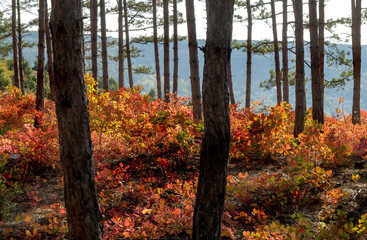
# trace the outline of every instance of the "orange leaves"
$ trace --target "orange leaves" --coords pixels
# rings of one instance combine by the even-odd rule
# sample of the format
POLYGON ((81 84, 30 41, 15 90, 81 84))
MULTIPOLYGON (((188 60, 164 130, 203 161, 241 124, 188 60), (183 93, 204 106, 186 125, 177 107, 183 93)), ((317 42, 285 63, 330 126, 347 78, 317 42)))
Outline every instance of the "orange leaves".
POLYGON ((246 179, 248 176, 248 172, 247 172, 244 174, 241 172, 238 174, 239 178, 244 179, 246 179))
MULTIPOLYGON (((194 208, 196 185, 198 173, 192 163, 198 157, 203 129, 202 122, 196 123, 192 121, 191 107, 186 105, 185 100, 178 99, 176 104, 167 104, 160 101, 151 101, 139 94, 141 89, 137 88, 130 91, 124 89, 96 94, 94 81, 86 74, 86 80, 89 87, 88 93, 93 145, 97 169, 97 188, 99 192, 101 208, 105 217, 105 238, 110 239, 122 238, 134 239, 190 236, 194 208), (186 161, 188 167, 182 175, 177 174, 181 161, 186 161), (185 176, 180 180, 175 178, 185 176)), ((348 118, 327 118, 323 128, 312 121, 311 116, 307 116, 305 132, 295 140, 293 136, 293 127, 294 115, 289 106, 285 104, 271 108, 258 105, 250 111, 231 105, 231 147, 230 154, 234 164, 238 163, 238 169, 253 164, 262 169, 265 158, 275 164, 275 169, 253 175, 252 169, 228 177, 228 186, 226 211, 223 216, 223 237, 235 239, 242 237, 240 232, 236 233, 234 229, 241 230, 241 224, 253 227, 255 232, 243 232, 244 239, 276 238, 281 239, 299 239, 305 231, 304 225, 288 227, 277 222, 271 223, 269 213, 290 211, 301 205, 311 202, 313 197, 323 195, 324 209, 332 209, 321 214, 326 218, 331 217, 336 206, 347 198, 346 194, 338 190, 333 190, 331 182, 332 174, 326 167, 342 165, 351 153, 361 156, 367 156, 367 113, 362 111, 362 125, 356 126, 350 124, 348 118)), ((0 95, 0 99, 7 102, 1 106, 0 119, 0 135, 0 153, 6 160, 11 153, 21 154, 21 160, 17 161, 19 172, 15 171, 2 173, 2 178, 11 185, 17 180, 30 176, 29 172, 43 174, 35 171, 44 166, 58 166, 58 158, 59 154, 56 123, 53 105, 46 102, 46 110, 43 116, 44 124, 43 128, 35 130, 29 124, 35 115, 33 97, 24 98, 15 91, 7 95, 0 95)), ((35 226, 31 216, 20 218, 32 226, 22 234, 31 238, 40 232, 62 238, 67 230, 65 218, 66 212, 61 204, 52 207, 52 213, 47 216, 48 225, 35 226)), ((33 194, 29 196, 33 204, 38 204, 42 200, 33 194)))
POLYGON ((181 213, 181 209, 177 208, 178 209, 175 209, 172 213, 175 215, 180 215, 181 213))
POLYGON ((275 156, 284 154, 284 151, 280 152, 280 149, 286 149, 289 144, 285 147, 282 147, 293 134, 293 130, 291 126, 293 119, 293 115, 290 111, 290 106, 285 104, 271 108, 264 108, 263 112, 256 113, 252 111, 241 109, 231 109, 231 134, 232 141, 231 146, 230 157, 237 159, 244 159, 249 162, 250 165, 254 163, 248 160, 255 159, 262 158, 267 155, 275 156))
MULTIPOLYGON (((26 120, 27 121, 29 116, 34 119, 35 99, 33 95, 24 96, 18 88, 13 86, 10 86, 7 88, 8 92, 7 94, 0 92, 0 101, 1 105, 0 110, 0 119, 9 124, 10 129, 18 128, 22 127, 26 120)), ((0 131, 1 133, 1 126, 0 131)))

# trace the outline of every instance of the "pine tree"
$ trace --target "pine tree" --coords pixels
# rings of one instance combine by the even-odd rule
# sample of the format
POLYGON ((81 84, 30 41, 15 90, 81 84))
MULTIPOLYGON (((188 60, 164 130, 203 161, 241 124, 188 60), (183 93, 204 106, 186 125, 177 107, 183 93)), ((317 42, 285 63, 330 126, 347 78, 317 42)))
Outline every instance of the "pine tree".
POLYGON ((109 90, 108 75, 108 55, 107 50, 106 21, 105 4, 105 0, 100 0, 100 10, 101 26, 102 54, 102 58, 103 78, 103 90, 107 91, 109 90))
POLYGON ((170 100, 169 98, 170 88, 170 80, 169 61, 169 1, 167 0, 163 0, 163 4, 164 24, 164 99, 167 104, 170 100))
POLYGON ((97 194, 95 187, 95 172, 93 166, 93 152, 89 124, 89 117, 83 67, 83 29, 81 0, 57 0, 52 2, 52 6, 51 23, 53 31, 53 38, 55 69, 56 92, 56 113, 58 122, 60 151, 60 157, 62 164, 64 176, 64 194, 68 225, 68 239, 72 240, 83 239, 90 239, 99 240, 103 238, 103 228, 102 217, 98 203, 97 194))
POLYGON ((246 74, 246 98, 245 107, 249 109, 251 102, 251 75, 252 55, 252 12, 250 0, 246 0, 246 4, 248 19, 248 24, 247 31, 248 29, 247 48, 247 55, 246 74))
POLYGON ((200 156, 200 167, 199 180, 194 213, 192 239, 199 240, 217 240, 221 239, 221 223, 226 193, 227 165, 229 153, 230 135, 229 103, 228 88, 228 75, 227 68, 229 64, 231 51, 232 28, 234 5, 234 0, 215 0, 211 1, 207 1, 207 36, 205 50, 203 85, 203 101, 205 133, 203 138, 200 156))
MULTIPOLYGON (((37 80, 36 102, 36 110, 40 112, 43 112, 44 106, 44 63, 45 59, 44 55, 45 47, 45 1, 47 0, 39 0, 39 28, 38 33, 39 37, 38 50, 38 59, 37 80)), ((40 124, 40 119, 36 116, 34 124, 35 127, 38 127, 40 124)))
POLYGON ((360 117, 360 96, 361 74, 361 0, 351 0, 352 6, 352 40, 353 62, 353 71, 354 81, 353 96, 352 119, 353 124, 361 124, 360 117))
POLYGON ((193 116, 194 120, 201 120, 202 116, 201 103, 201 96, 200 81, 199 70, 198 51, 198 47, 196 33, 195 9, 194 4, 194 0, 186 0, 186 13, 188 33, 188 41, 190 64, 190 74, 191 90, 193 110, 193 116))
POLYGON ((17 41, 17 33, 16 28, 17 24, 16 17, 16 0, 12 0, 12 34, 13 52, 13 60, 14 78, 14 86, 18 87, 20 89, 18 66, 18 60, 17 41))
POLYGON ((298 138, 298 135, 304 131, 305 120, 306 102, 305 86, 304 65, 304 50, 303 27, 303 5, 302 0, 293 0, 293 4, 295 20, 295 27, 296 49, 296 94, 295 119, 294 136, 298 138))

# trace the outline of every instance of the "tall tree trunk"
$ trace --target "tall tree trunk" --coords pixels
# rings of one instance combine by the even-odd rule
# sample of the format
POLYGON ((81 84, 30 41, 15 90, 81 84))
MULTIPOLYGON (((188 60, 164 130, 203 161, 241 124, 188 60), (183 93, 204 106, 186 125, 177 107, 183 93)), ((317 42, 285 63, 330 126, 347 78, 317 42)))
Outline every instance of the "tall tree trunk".
POLYGON ((53 59, 52 48, 51 37, 49 25, 48 10, 47 0, 45 2, 45 28, 46 40, 47 52, 49 75, 50 92, 51 98, 54 102, 55 100, 55 89, 54 70, 53 59))
POLYGON ((276 20, 275 5, 274 0, 271 0, 272 23, 273 32, 274 46, 275 65, 276 79, 277 99, 277 103, 279 106, 282 101, 281 82, 280 65, 279 54, 279 50, 277 32, 277 25, 276 20))
MULTIPOLYGON (((38 32, 39 36, 38 53, 38 59, 37 80, 36 101, 36 110, 40 112, 43 112, 44 106, 44 64, 45 56, 44 58, 45 44, 45 1, 47 0, 39 0, 39 28, 38 32)), ((34 124, 35 127, 38 127, 40 123, 40 119, 36 116, 34 124)))
POLYGON ((282 40, 282 58, 283 78, 283 101, 287 103, 289 103, 289 93, 288 72, 288 43, 287 39, 288 23, 288 2, 287 0, 283 0, 283 19, 282 40))
POLYGON ((228 66, 228 86, 229 90, 230 102, 231 104, 235 104, 235 100, 233 88, 232 76, 232 72, 231 63, 229 63, 228 66))
POLYGON ((174 34, 173 32, 174 44, 173 49, 174 53, 174 57, 173 61, 174 63, 173 76, 173 94, 177 94, 178 86, 178 38, 177 21, 177 0, 173 0, 173 22, 174 30, 173 28, 174 34))
POLYGON ((65 204, 67 212, 68 226, 69 231, 68 235, 68 239, 72 240, 83 239, 93 239, 97 240, 102 239, 103 227, 102 220, 102 216, 99 208, 95 186, 95 172, 93 166, 93 155, 92 144, 90 134, 88 109, 86 91, 84 79, 82 43, 83 41, 83 29, 81 0, 53 0, 51 20, 52 22, 54 54, 56 90, 56 110, 59 132, 60 154, 64 176, 64 190, 65 204))
POLYGON ((130 46, 129 37, 128 17, 127 4, 127 2, 128 1, 124 0, 124 10, 125 28, 126 48, 127 59, 128 63, 128 68, 129 82, 130 88, 133 88, 134 85, 133 82, 132 65, 131 56, 130 46))
POLYGON ((203 139, 200 157, 200 169, 199 180, 194 214, 192 240, 203 239, 219 240, 221 237, 221 223, 226 192, 227 166, 229 153, 230 135, 229 103, 228 88, 228 66, 230 59, 231 50, 232 28, 234 0, 206 0, 207 20, 207 35, 205 51, 204 69, 203 92, 204 119, 205 133, 203 139))
POLYGON ((325 24, 325 5, 324 0, 319 0, 319 48, 320 54, 319 52, 320 60, 320 73, 321 93, 321 100, 323 105, 324 103, 324 80, 325 76, 324 71, 324 60, 325 56, 324 49, 324 42, 325 36, 324 38, 325 24))
POLYGON ((170 101, 169 95, 170 89, 170 80, 169 61, 169 1, 167 0, 163 0, 164 23, 164 98, 167 103, 170 101))
POLYGON ((318 30, 317 15, 317 5, 316 0, 309 0, 309 11, 310 33, 310 41, 311 63, 312 87, 312 112, 313 120, 317 120, 319 124, 324 124, 324 118, 323 105, 321 101, 322 100, 321 93, 320 69, 319 44, 318 30))
POLYGON ((158 46, 158 42, 157 23, 157 11, 156 0, 152 0, 153 14, 153 37, 154 45, 155 61, 156 77, 157 87, 157 91, 158 99, 162 99, 161 77, 160 72, 159 50, 158 46))
POLYGON ((247 0, 246 3, 248 19, 248 30, 247 49, 247 57, 246 76, 246 97, 245 108, 249 108, 251 104, 251 76, 252 56, 252 12, 250 0, 247 0))
POLYGON ((192 96, 193 114, 193 120, 201 120, 202 116, 201 103, 201 96, 200 81, 199 70, 198 51, 198 47, 196 33, 195 9, 194 4, 194 0, 186 0, 186 14, 188 33, 188 45, 189 49, 190 67, 190 72, 191 92, 192 96))
POLYGON ((109 90, 108 75, 108 61, 107 44, 106 27, 106 23, 105 4, 105 0, 100 0, 100 8, 101 28, 101 32, 102 52, 102 58, 103 78, 103 90, 107 91, 109 90))
POLYGON ((21 1, 17 0, 17 4, 18 22, 18 47, 19 55, 18 59, 19 65, 19 78, 20 88, 22 93, 25 94, 24 83, 23 64, 22 44, 22 34, 21 17, 20 6, 20 2, 21 1))
POLYGON ((354 81, 353 96, 352 119, 353 124, 361 124, 360 117, 360 95, 361 73, 361 0, 352 0, 352 41, 353 63, 353 71, 354 81))
POLYGON ((124 87, 124 56, 123 51, 124 51, 123 32, 123 2, 122 0, 118 0, 118 67, 118 73, 119 81, 118 79, 119 87, 120 88, 124 87))
POLYGON ((17 33, 16 28, 17 24, 16 17, 16 0, 12 0, 12 35, 13 53, 13 58, 14 82, 14 86, 18 87, 20 89, 19 75, 18 68, 18 60, 17 41, 17 33))
POLYGON ((92 60, 91 58, 92 66, 92 74, 93 78, 97 81, 98 75, 98 5, 97 0, 90 0, 90 10, 91 40, 91 54, 92 60))
POLYGON ((303 6, 302 0, 293 0, 294 13, 295 19, 295 27, 296 49, 296 83, 295 92, 296 98, 295 117, 295 121, 294 136, 298 138, 298 135, 304 131, 305 120, 306 102, 305 88, 304 65, 304 53, 303 30, 303 6))

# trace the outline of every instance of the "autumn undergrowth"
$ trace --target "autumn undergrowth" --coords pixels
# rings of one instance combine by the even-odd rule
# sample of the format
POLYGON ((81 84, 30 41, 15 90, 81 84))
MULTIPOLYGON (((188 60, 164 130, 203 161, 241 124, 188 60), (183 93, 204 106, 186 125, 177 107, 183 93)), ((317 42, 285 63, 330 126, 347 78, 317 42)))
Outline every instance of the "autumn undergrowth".
MULTIPOLYGON (((326 117, 323 127, 312 120, 311 111, 307 111, 305 130, 296 140, 293 136, 294 112, 290 105, 284 103, 270 108, 253 101, 252 109, 243 109, 236 105, 231 105, 231 136, 230 169, 228 179, 226 203, 223 218, 222 239, 332 239, 367 238, 367 215, 362 210, 357 218, 351 219, 343 206, 353 198, 348 191, 335 185, 334 178, 337 171, 351 167, 353 158, 362 159, 367 156, 367 113, 362 110, 362 125, 351 125, 351 117, 338 110, 338 116, 326 117), (314 216, 306 215, 312 207, 314 216)), ((104 238, 109 239, 142 239, 175 238, 186 239, 190 238, 198 173, 198 162, 202 135, 204 131, 203 122, 192 121, 192 108, 188 98, 172 97, 173 101, 168 104, 161 101, 152 101, 149 96, 141 94, 141 86, 96 94, 96 82, 86 74, 87 90, 89 105, 91 136, 93 142, 97 189, 104 220, 104 238)), ((35 99, 33 95, 23 96, 17 88, 9 87, 6 92, 0 92, 0 193, 1 223, 16 221, 16 226, 4 228, 0 233, 1 238, 58 239, 67 236, 66 212, 62 200, 46 205, 39 205, 43 200, 32 191, 32 184, 58 177, 62 186, 62 176, 59 157, 58 134, 54 103, 46 99, 44 113, 35 111, 35 99), (19 214, 12 219, 5 213, 14 210, 17 204, 25 204, 16 200, 21 193, 28 198, 28 208, 42 208, 46 212, 41 221, 28 211, 19 214), (42 120, 39 128, 32 127, 35 116, 42 120), (20 158, 12 159, 11 154, 16 154, 20 158)), ((351 174, 351 181, 357 183, 359 176, 351 174)))

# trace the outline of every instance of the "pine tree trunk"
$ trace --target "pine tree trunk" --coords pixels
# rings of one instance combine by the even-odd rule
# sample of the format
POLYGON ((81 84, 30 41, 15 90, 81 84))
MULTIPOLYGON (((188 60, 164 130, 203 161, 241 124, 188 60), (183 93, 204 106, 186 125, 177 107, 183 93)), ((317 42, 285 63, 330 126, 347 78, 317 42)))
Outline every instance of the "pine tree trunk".
POLYGON ((248 18, 248 30, 247 49, 247 56, 246 75, 246 97, 245 108, 249 108, 251 104, 251 76, 252 56, 252 12, 250 0, 247 0, 246 3, 248 18))
POLYGON ((276 79, 277 99, 277 103, 279 106, 282 101, 281 82, 280 66, 279 53, 278 41, 277 32, 277 27, 275 9, 275 5, 274 0, 271 0, 272 23, 273 34, 274 46, 275 66, 276 79))
POLYGON ((92 144, 90 134, 88 109, 85 83, 84 81, 82 44, 83 40, 83 29, 81 0, 57 0, 53 2, 51 18, 54 52, 56 91, 56 110, 59 132, 60 154, 64 176, 64 190, 65 204, 67 212, 68 226, 69 231, 68 236, 68 240, 75 240, 84 239, 97 240, 102 239, 103 227, 102 216, 99 208, 95 186, 95 172, 93 166, 93 155, 92 144))
POLYGON ((216 0, 212 1, 207 1, 207 35, 204 62, 203 97, 204 120, 205 132, 203 139, 200 157, 200 169, 199 180, 194 215, 192 239, 211 240, 219 240, 221 237, 221 223, 226 192, 227 166, 229 153, 230 135, 229 103, 228 88, 228 67, 230 60, 234 0, 216 0))
POLYGON ((164 99, 167 104, 170 100, 169 94, 170 92, 170 80, 169 61, 169 1, 167 0, 163 0, 164 21, 164 99))
POLYGON ((18 87, 20 89, 19 75, 18 68, 18 60, 17 41, 17 33, 16 28, 17 24, 16 17, 16 0, 12 0, 12 35, 13 53, 13 61, 14 79, 14 86, 18 87))
POLYGON ((156 75, 157 87, 157 91, 158 99, 162 99, 161 77, 160 72, 159 50, 158 46, 157 19, 157 13, 156 0, 152 0, 153 14, 153 39, 154 43, 155 63, 156 75))
MULTIPOLYGON (((39 0, 39 28, 38 32, 39 36, 38 53, 38 59, 37 80, 36 101, 36 110, 40 112, 43 112, 44 106, 44 64, 45 56, 44 58, 45 44, 45 1, 47 0, 39 0)), ((35 127, 38 127, 40 124, 40 119, 36 116, 34 124, 35 127)))
POLYGON ((287 0, 283 0, 283 19, 282 40, 282 58, 283 78, 283 100, 284 102, 289 103, 289 91, 288 72, 288 43, 287 38, 288 38, 287 34, 288 28, 288 2, 287 0))
POLYGON ((323 105, 321 101, 321 87, 320 70, 319 43, 318 31, 317 14, 317 5, 316 0, 309 0, 309 5, 310 39, 311 65, 312 87, 312 112, 313 120, 317 120, 320 125, 324 123, 323 105))
POLYGON ((128 19, 127 2, 128 1, 124 0, 124 10, 125 28, 126 47, 127 60, 128 62, 128 66, 129 84, 130 88, 132 89, 134 85, 133 82, 132 66, 131 55, 129 38, 129 34, 128 19))
POLYGON ((173 76, 173 94, 176 94, 177 96, 178 86, 178 38, 177 21, 177 0, 173 0, 173 22, 174 30, 173 28, 174 34, 173 32, 174 44, 173 49, 174 53, 174 57, 173 61, 174 63, 173 76))
POLYGON ((294 136, 298 138, 298 135, 304 131, 305 120, 306 102, 305 88, 304 65, 304 53, 303 30, 303 9, 302 0, 293 0, 294 13, 295 19, 295 27, 296 49, 296 83, 295 92, 296 98, 295 117, 295 121, 294 136))
POLYGON ((118 71, 119 81, 118 79, 119 85, 119 89, 123 87, 124 87, 124 56, 123 51, 124 51, 123 32, 123 2, 122 0, 118 0, 118 62, 119 66, 118 71))
POLYGON ((325 36, 324 38, 325 24, 325 5, 324 0, 319 0, 319 48, 320 54, 319 52, 320 58, 320 73, 321 93, 321 100, 324 105, 324 80, 325 76, 324 71, 324 63, 325 59, 324 46, 325 36))
POLYGON ((360 96, 361 74, 361 0, 352 0, 352 41, 353 63, 353 71, 354 81, 353 96, 352 119, 353 124, 361 124, 360 117, 360 96))
POLYGON ((91 50, 92 74, 93 78, 97 81, 98 75, 98 26, 98 5, 97 0, 90 0, 90 10, 91 40, 91 50))
POLYGON ((230 102, 231 104, 235 104, 235 100, 233 88, 232 76, 232 72, 231 63, 229 63, 228 66, 228 86, 229 90, 230 102))
POLYGON ((105 4, 105 0, 100 0, 100 8, 101 28, 101 32, 102 52, 102 58, 103 78, 103 90, 107 91, 109 90, 109 86, 108 79, 109 79, 108 74, 108 61, 107 44, 106 27, 106 23, 105 4))
POLYGON ((55 88, 54 71, 53 58, 52 49, 51 36, 49 27, 48 10, 47 4, 47 0, 45 2, 45 28, 46 40, 47 52, 49 75, 50 92, 51 98, 54 102, 55 100, 55 88))
POLYGON ((21 1, 17 0, 17 6, 18 20, 18 49, 19 55, 18 59, 19 65, 19 78, 20 88, 22 93, 25 94, 24 83, 23 65, 23 61, 22 44, 22 32, 21 19, 20 6, 20 2, 21 1))
POLYGON ((193 120, 202 120, 201 97, 200 81, 199 70, 198 51, 198 47, 196 33, 195 8, 194 5, 194 0, 186 0, 186 13, 188 33, 188 45, 189 49, 190 67, 190 76, 191 88, 193 111, 193 120))

